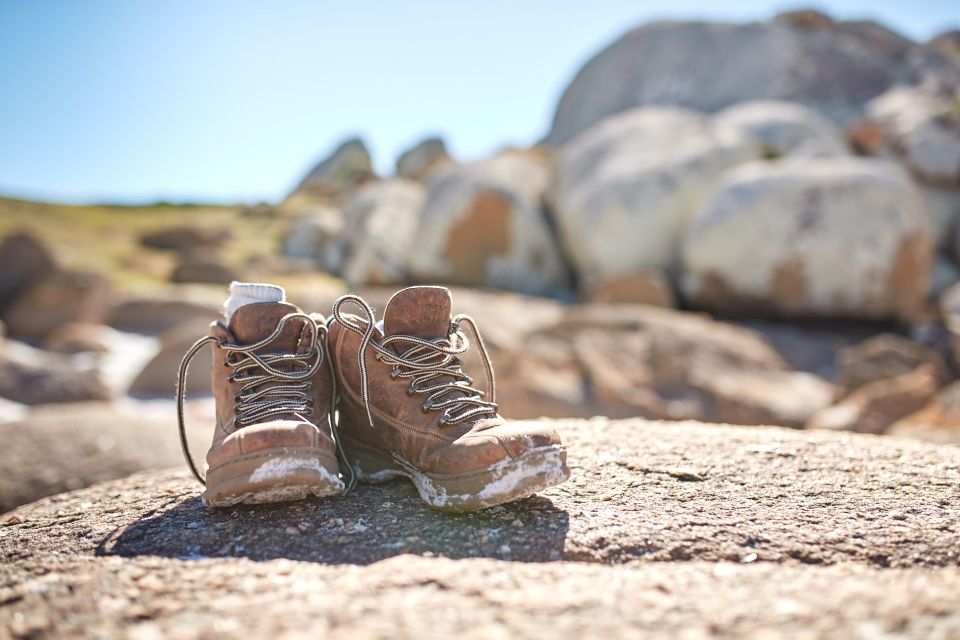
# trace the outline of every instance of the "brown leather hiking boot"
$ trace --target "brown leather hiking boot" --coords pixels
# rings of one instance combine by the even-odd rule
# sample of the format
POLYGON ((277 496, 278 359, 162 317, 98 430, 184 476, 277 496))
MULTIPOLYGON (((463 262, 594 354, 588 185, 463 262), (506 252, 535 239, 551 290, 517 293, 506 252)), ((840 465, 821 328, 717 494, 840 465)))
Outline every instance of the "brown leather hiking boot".
POLYGON ((221 322, 211 323, 209 335, 195 343, 185 356, 179 371, 178 408, 181 441, 188 464, 196 477, 207 486, 201 499, 208 506, 228 506, 240 503, 262 503, 301 499, 308 495, 325 496, 343 491, 329 417, 334 393, 330 359, 325 357, 326 328, 323 316, 303 314, 296 306, 283 302, 262 302, 243 305, 234 312, 227 327, 221 322), (212 381, 216 404, 217 425, 206 460, 208 467, 205 480, 198 471, 186 444, 183 420, 184 385, 188 363, 206 343, 214 344, 212 381))
POLYGON ((372 309, 357 296, 344 296, 335 303, 327 341, 337 376, 339 399, 338 432, 343 451, 358 480, 377 482, 404 475, 413 481, 425 503, 444 510, 467 511, 488 507, 528 496, 568 479, 566 452, 555 429, 538 421, 506 421, 498 414, 494 396, 493 370, 473 320, 464 315, 451 319, 451 293, 445 287, 412 287, 397 292, 387 304, 382 325, 376 325, 372 309), (461 367, 461 358, 470 346, 460 326, 469 326, 486 366, 485 388, 479 390, 461 367), (356 303, 366 318, 340 312, 345 303, 356 303))

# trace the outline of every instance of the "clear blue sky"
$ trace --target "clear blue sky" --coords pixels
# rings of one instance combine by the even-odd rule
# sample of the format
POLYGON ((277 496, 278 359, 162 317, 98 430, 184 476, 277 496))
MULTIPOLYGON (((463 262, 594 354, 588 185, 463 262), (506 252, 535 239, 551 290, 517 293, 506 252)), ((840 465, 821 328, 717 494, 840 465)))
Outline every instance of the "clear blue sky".
MULTIPOLYGON (((653 18, 764 19, 797 3, 750 0, 723 4, 715 0, 591 1, 522 0, 406 2, 238 1, 95 1, 0 0, 0 193, 64 201, 245 201, 280 198, 316 160, 348 134, 365 138, 381 171, 390 169, 398 152, 429 133, 442 134, 456 157, 475 159, 507 144, 529 144, 546 133, 558 95, 578 66, 597 50, 634 25, 653 18)), ((820 5, 839 18, 876 18, 917 40, 960 24, 957 1, 917 0, 834 0, 820 5)))

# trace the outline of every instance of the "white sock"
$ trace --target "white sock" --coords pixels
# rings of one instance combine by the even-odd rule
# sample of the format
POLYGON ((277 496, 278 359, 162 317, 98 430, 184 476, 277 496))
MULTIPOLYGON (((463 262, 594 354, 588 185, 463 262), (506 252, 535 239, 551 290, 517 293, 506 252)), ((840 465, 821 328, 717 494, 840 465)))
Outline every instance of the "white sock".
POLYGON ((248 283, 235 281, 230 284, 228 297, 224 304, 224 313, 227 323, 229 323, 235 311, 242 306, 253 303, 268 302, 285 302, 285 290, 280 286, 262 283, 248 283))

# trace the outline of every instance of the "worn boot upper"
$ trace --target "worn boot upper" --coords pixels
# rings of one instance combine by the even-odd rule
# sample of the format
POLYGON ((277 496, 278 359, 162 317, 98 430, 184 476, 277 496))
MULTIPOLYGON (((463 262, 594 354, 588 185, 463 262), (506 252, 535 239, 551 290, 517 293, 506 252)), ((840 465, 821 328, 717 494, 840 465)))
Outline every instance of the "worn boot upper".
MULTIPOLYGON (((460 358, 467 338, 459 326, 462 317, 451 318, 451 293, 445 287, 410 287, 395 294, 386 307, 382 329, 374 327, 367 346, 362 343, 373 319, 333 311, 337 321, 331 324, 329 342, 341 396, 339 430, 347 439, 388 452, 423 471, 434 473, 462 473, 488 466, 540 446, 560 444, 559 437, 553 428, 534 421, 504 421, 492 400, 493 370, 474 381, 462 371, 460 358), (367 395, 365 399, 361 358, 365 366, 367 395), (368 407, 373 426, 368 423, 368 407)), ((478 343, 470 348, 483 348, 478 343)))
POLYGON ((223 343, 213 350, 212 384, 216 402, 217 424, 207 462, 211 466, 240 454, 278 446, 317 446, 334 451, 329 419, 333 383, 325 343, 325 329, 322 317, 306 317, 296 306, 282 302, 264 302, 244 305, 234 312, 228 326, 218 321, 211 325, 209 333, 223 343), (257 346, 279 329, 273 341, 257 346), (283 321, 290 314, 301 314, 283 321), (313 368, 313 373, 303 378, 313 368))

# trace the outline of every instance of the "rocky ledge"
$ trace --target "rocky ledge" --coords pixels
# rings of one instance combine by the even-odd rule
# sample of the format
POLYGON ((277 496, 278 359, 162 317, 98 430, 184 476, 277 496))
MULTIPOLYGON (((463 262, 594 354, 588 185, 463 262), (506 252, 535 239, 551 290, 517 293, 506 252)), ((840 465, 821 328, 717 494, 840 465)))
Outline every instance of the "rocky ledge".
POLYGON ((557 422, 570 447, 573 476, 568 483, 526 500, 474 514, 450 516, 425 508, 408 482, 362 487, 346 498, 214 511, 200 506, 197 486, 182 472, 152 472, 45 499, 4 515, 0 532, 0 626, 13 636, 39 637, 77 633, 130 637, 254 635, 353 637, 503 637, 628 636, 643 631, 663 637, 804 632, 809 637, 832 635, 950 637, 960 631, 960 448, 854 434, 751 427, 597 419, 557 422))

